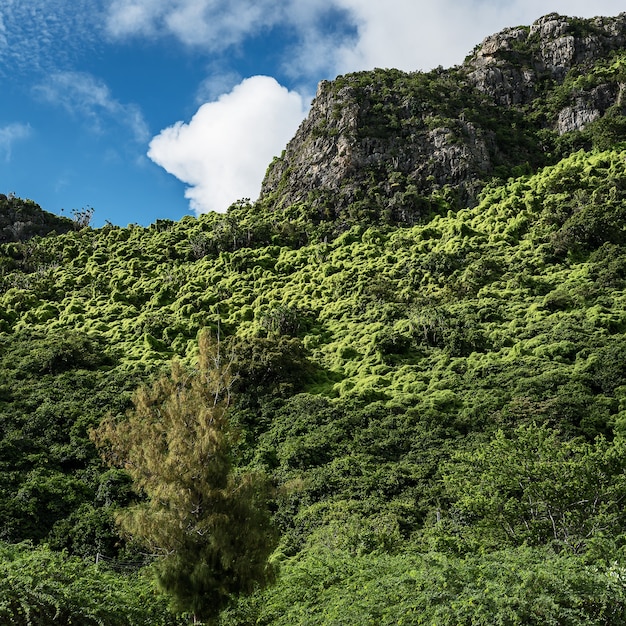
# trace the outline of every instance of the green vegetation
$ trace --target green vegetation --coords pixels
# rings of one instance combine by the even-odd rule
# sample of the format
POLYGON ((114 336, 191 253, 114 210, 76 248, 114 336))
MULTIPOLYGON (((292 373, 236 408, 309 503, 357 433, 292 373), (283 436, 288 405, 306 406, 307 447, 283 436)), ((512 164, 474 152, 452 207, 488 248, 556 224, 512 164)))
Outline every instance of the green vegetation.
MULTIPOLYGON (((138 559, 138 546, 120 539, 114 518, 132 519, 133 488, 127 473, 104 466, 87 434, 106 417, 118 423, 132 406, 132 392, 178 357, 180 375, 198 359, 198 335, 204 328, 220 334, 231 368, 229 421, 239 434, 233 450, 237 473, 263 471, 274 481, 273 518, 281 538, 271 562, 280 569, 275 585, 230 605, 222 615, 224 624, 325 623, 411 623, 622 623, 624 607, 624 454, 626 382, 626 249, 626 151, 579 152, 538 173, 486 188, 477 207, 435 217, 424 225, 391 229, 358 225, 330 242, 293 246, 266 244, 214 252, 217 225, 235 218, 240 210, 144 228, 82 230, 3 246, 0 416, 3 471, 0 504, 2 539, 12 543, 28 540, 92 560, 98 553, 121 564, 138 559), (201 256, 194 247, 202 236, 208 244, 201 256)), ((151 402, 134 405, 145 416, 151 402)))
MULTIPOLYGON (((0 197, 0 622, 14 624, 183 624, 200 617, 226 626, 300 624, 405 624, 621 626, 626 620, 626 160, 621 99, 584 128, 558 135, 553 126, 559 113, 595 88, 614 93, 625 80, 626 59, 621 52, 570 71, 561 85, 547 78, 535 87, 539 96, 506 110, 467 89, 467 76, 459 68, 412 74, 383 70, 342 76, 328 88, 359 101, 358 139, 391 149, 412 140, 413 133, 445 130, 447 145, 466 142, 468 129, 483 129, 494 171, 475 171, 472 203, 455 186, 411 178, 394 160, 371 163, 345 181, 340 203, 328 189, 314 190, 289 206, 273 206, 277 196, 235 203, 227 213, 158 221, 151 226, 88 228, 91 209, 76 210, 73 221, 50 217, 30 201, 0 197)), ((527 67, 538 41, 529 37, 505 52, 516 70, 527 67)), ((312 134, 320 141, 333 132, 338 109, 312 134)), ((581 33, 590 24, 572 23, 581 33)))
POLYGON ((120 464, 128 471, 136 488, 146 495, 146 499, 119 512, 117 516, 124 533, 141 542, 153 553, 160 556, 154 566, 159 584, 172 598, 176 610, 193 612, 194 619, 215 620, 232 595, 251 591, 271 580, 272 572, 266 561, 276 544, 267 506, 270 495, 266 478, 258 472, 234 472, 232 451, 236 438, 226 414, 233 382, 228 361, 219 342, 204 334, 200 336, 198 369, 191 372, 174 361, 171 373, 160 377, 150 388, 142 387, 134 396, 134 411, 124 421, 104 420, 92 434, 112 464, 120 464))
POLYGON ((31 626, 48 626, 52 624, 70 624, 80 626, 175 626, 187 623, 169 612, 167 608, 167 599, 157 593, 151 580, 145 573, 133 571, 129 567, 125 573, 119 573, 103 564, 87 564, 81 559, 69 557, 64 553, 53 551, 45 546, 35 547, 28 544, 11 545, 2 543, 0 547, 0 621, 5 624, 23 624, 31 626))

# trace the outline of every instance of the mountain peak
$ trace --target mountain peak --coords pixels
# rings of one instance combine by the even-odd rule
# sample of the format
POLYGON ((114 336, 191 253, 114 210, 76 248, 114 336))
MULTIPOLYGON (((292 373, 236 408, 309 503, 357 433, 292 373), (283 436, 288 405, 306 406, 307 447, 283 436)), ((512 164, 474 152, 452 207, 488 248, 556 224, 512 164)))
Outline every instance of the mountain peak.
POLYGON ((482 188, 492 179, 529 173, 578 149, 596 145, 592 127, 609 118, 619 126, 622 116, 623 85, 626 81, 626 64, 612 66, 626 46, 626 14, 586 20, 550 13, 528 26, 507 28, 484 39, 460 66, 423 73, 381 69, 354 73, 320 83, 311 111, 281 156, 269 166, 261 191, 261 202, 272 211, 301 203, 315 220, 336 220, 338 229, 354 221, 365 221, 413 224, 427 219, 434 213, 474 205, 482 188))

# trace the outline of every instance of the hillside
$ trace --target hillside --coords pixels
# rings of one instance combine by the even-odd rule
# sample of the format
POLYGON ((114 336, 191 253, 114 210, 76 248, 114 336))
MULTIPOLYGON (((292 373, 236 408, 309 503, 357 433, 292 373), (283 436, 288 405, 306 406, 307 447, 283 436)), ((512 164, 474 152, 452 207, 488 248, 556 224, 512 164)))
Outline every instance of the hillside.
POLYGON ((15 617, 26 602, 45 624, 54 607, 85 603, 83 623, 174 624, 184 620, 170 613, 144 577, 145 556, 114 527, 113 514, 137 497, 125 472, 103 465, 88 434, 106 415, 124 418, 134 389, 168 367, 175 356, 192 365, 200 332, 208 328, 228 349, 236 376, 230 418, 243 435, 237 449, 238 467, 265 470, 278 489, 271 508, 281 541, 272 558, 280 571, 274 586, 233 602, 223 615, 222 624, 623 624, 626 620, 625 556, 626 518, 626 155, 623 87, 626 82, 626 15, 586 21, 552 15, 487 38, 460 67, 413 75, 384 69, 345 76, 321 85, 310 115, 281 156, 270 165, 259 202, 235 204, 228 212, 140 226, 73 229, 0 244, 0 568, 0 620, 15 617), (84 598, 92 586, 116 590, 115 611, 126 602, 129 613, 102 614, 84 598), (56 586, 43 595, 28 591, 43 561, 56 586), (96 572, 84 563, 97 557, 110 565, 96 572), (74 572, 58 582, 49 565, 60 572, 74 572), (84 580, 76 592, 68 580, 84 580))

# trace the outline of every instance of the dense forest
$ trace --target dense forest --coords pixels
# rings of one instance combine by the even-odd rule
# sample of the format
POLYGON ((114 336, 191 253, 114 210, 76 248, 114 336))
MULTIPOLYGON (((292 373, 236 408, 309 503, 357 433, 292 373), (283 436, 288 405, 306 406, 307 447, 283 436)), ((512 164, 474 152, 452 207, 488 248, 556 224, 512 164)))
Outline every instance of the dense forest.
MULTIPOLYGON (((260 200, 236 202, 227 212, 139 226, 90 228, 88 213, 76 212, 73 220, 51 216, 28 199, 0 197, 0 411, 0 624, 164 625, 189 623, 197 607, 167 592, 162 556, 120 522, 149 502, 153 486, 102 445, 103 433, 129 433, 124 424, 145 424, 145 450, 164 432, 147 419, 158 395, 188 389, 196 411, 218 425, 227 418, 229 443, 223 466, 249 491, 272 525, 271 553, 257 586, 214 580, 223 626, 304 624, 619 625, 626 623, 626 230, 626 52, 617 44, 551 78, 544 74, 533 96, 502 104, 466 86, 481 50, 459 68, 411 74, 384 69, 341 77, 323 88, 317 102, 349 98, 361 104, 350 132, 355 147, 367 139, 391 157, 346 169, 340 182, 323 181, 323 193, 296 179, 298 159, 339 141, 332 124, 320 128, 319 104, 285 153, 271 165, 260 200), (449 184, 438 167, 418 174, 396 147, 418 141, 415 129, 446 139, 468 159, 455 161, 449 184), (556 120, 600 88, 615 98, 583 124, 559 128, 556 120), (480 166, 462 146, 481 135, 488 149, 480 166), (220 375, 215 405, 207 406, 197 381, 211 387, 215 371, 220 375), (476 132, 469 139, 459 120, 471 120, 476 132), (223 356, 207 360, 205 342, 223 356), (243 479, 262 476, 264 489, 243 479), (297 200, 295 183, 307 191, 297 200), (410 107, 425 102, 419 115, 410 107)), ((514 67, 530 63, 545 48, 528 28, 500 60, 514 67)), ((602 22, 562 19, 558 37, 599 38, 602 22)), ((325 112, 339 122, 343 112, 329 108, 325 112)), ((249 509, 234 519, 257 519, 249 509)))

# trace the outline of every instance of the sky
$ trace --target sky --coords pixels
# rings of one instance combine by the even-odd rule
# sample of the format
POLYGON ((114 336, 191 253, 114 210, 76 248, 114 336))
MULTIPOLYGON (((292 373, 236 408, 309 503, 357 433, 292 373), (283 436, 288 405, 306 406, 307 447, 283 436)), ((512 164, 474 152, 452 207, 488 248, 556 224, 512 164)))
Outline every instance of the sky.
POLYGON ((45 210, 70 216, 74 210, 94 209, 92 226, 136 224, 147 226, 158 219, 181 219, 184 215, 226 210, 231 203, 244 198, 257 199, 267 165, 281 152, 307 114, 319 81, 349 72, 380 67, 416 71, 456 65, 487 36, 508 26, 527 25, 551 11, 571 16, 617 15, 626 8, 621 0, 287 0, 0 0, 0 192, 34 200, 45 210))

